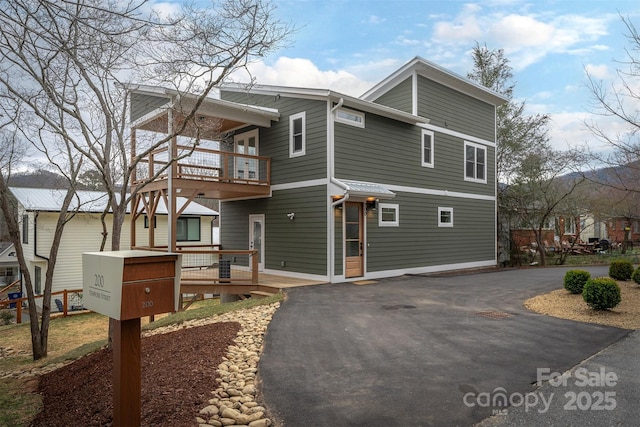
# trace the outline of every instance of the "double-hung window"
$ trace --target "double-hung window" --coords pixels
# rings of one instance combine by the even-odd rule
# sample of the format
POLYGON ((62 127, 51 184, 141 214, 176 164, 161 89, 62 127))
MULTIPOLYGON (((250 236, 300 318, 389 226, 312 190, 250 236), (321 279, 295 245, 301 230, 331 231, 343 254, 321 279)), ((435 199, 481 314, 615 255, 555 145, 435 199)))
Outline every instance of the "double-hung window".
POLYGON ((306 149, 306 115, 304 111, 290 116, 289 127, 290 148, 289 157, 296 157, 305 155, 306 149))
POLYGON ((486 147, 482 145, 469 142, 465 142, 464 148, 465 152, 465 180, 474 182, 485 183, 487 182, 487 164, 486 147))
POLYGON ((434 168, 434 132, 426 130, 422 130, 422 144, 421 148, 422 154, 422 160, 421 165, 424 167, 434 168))

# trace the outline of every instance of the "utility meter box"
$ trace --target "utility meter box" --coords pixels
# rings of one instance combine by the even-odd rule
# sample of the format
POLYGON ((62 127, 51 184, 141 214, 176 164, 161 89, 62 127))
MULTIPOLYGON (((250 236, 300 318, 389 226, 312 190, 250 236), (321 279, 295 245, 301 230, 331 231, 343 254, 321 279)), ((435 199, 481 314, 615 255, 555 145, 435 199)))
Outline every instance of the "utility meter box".
POLYGON ((179 302, 181 261, 181 255, 172 253, 138 250, 99 252, 83 253, 83 304, 88 309, 117 320, 127 320, 169 312, 177 311, 179 302))

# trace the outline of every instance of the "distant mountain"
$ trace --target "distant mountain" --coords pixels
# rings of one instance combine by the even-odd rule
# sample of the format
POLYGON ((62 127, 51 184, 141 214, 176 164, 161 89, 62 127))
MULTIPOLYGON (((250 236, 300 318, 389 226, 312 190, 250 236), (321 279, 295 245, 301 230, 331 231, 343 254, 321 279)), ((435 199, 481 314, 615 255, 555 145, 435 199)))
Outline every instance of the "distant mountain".
POLYGON ((58 174, 44 170, 38 170, 40 171, 20 173, 12 175, 9 181, 9 187, 16 187, 43 188, 62 189, 67 188, 68 184, 67 180, 62 176, 58 174))

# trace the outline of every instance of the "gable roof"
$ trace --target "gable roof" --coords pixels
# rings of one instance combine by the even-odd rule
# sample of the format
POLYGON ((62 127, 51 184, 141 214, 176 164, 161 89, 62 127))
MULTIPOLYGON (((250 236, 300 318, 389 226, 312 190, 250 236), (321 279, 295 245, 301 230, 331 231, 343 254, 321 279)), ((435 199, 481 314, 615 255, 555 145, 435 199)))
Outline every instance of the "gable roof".
POLYGON ((419 56, 417 56, 402 67, 387 77, 361 96, 362 100, 374 101, 414 74, 415 73, 428 78, 441 84, 493 105, 498 106, 508 101, 508 98, 492 90, 455 73, 439 65, 425 59, 419 56))
MULTIPOLYGON (((10 187, 11 192, 26 211, 59 212, 67 190, 32 188, 10 187)), ((69 210, 77 210, 86 213, 102 213, 108 200, 107 194, 103 192, 93 191, 86 191, 78 190, 70 206, 69 210)), ((181 215, 214 216, 220 215, 217 211, 208 208, 192 201, 185 209, 181 215)), ((167 215, 167 209, 164 201, 161 199, 155 214, 167 215)), ((177 197, 177 211, 187 202, 187 198, 177 197)))
POLYGON ((328 89, 318 89, 256 84, 248 86, 247 84, 233 83, 228 83, 220 86, 220 90, 232 92, 242 92, 261 95, 272 95, 276 96, 281 95, 310 99, 329 100, 335 102, 339 105, 389 118, 411 124, 427 124, 430 120, 427 118, 411 114, 400 110, 376 103, 347 95, 328 89))
POLYGON ((8 251, 12 248, 13 248, 13 243, 9 242, 0 242, 0 257, 4 255, 4 253, 8 251))

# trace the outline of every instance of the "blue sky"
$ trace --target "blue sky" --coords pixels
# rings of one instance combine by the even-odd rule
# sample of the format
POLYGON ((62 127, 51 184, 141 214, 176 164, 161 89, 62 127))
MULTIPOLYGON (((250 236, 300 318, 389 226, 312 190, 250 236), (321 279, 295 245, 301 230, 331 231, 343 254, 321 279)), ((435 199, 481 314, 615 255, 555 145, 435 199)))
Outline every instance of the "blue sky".
MULTIPOLYGON (((475 2, 428 0, 367 1, 363 0, 273 0, 278 18, 294 24, 299 30, 291 36, 290 45, 250 67, 257 83, 323 88, 358 96, 393 71, 416 56, 421 56, 464 76, 472 67, 470 52, 476 41, 492 49, 503 48, 513 70, 516 85, 514 98, 526 101, 529 113, 548 113, 552 119, 550 134, 554 147, 561 149, 594 141, 582 123, 591 117, 588 113, 591 98, 584 85, 586 78, 585 69, 608 84, 613 82, 619 67, 614 61, 626 59, 625 49, 630 47, 620 15, 627 16, 640 28, 640 6, 637 0, 527 1, 492 0, 475 2)), ((619 123, 603 123, 615 132, 619 123)))

